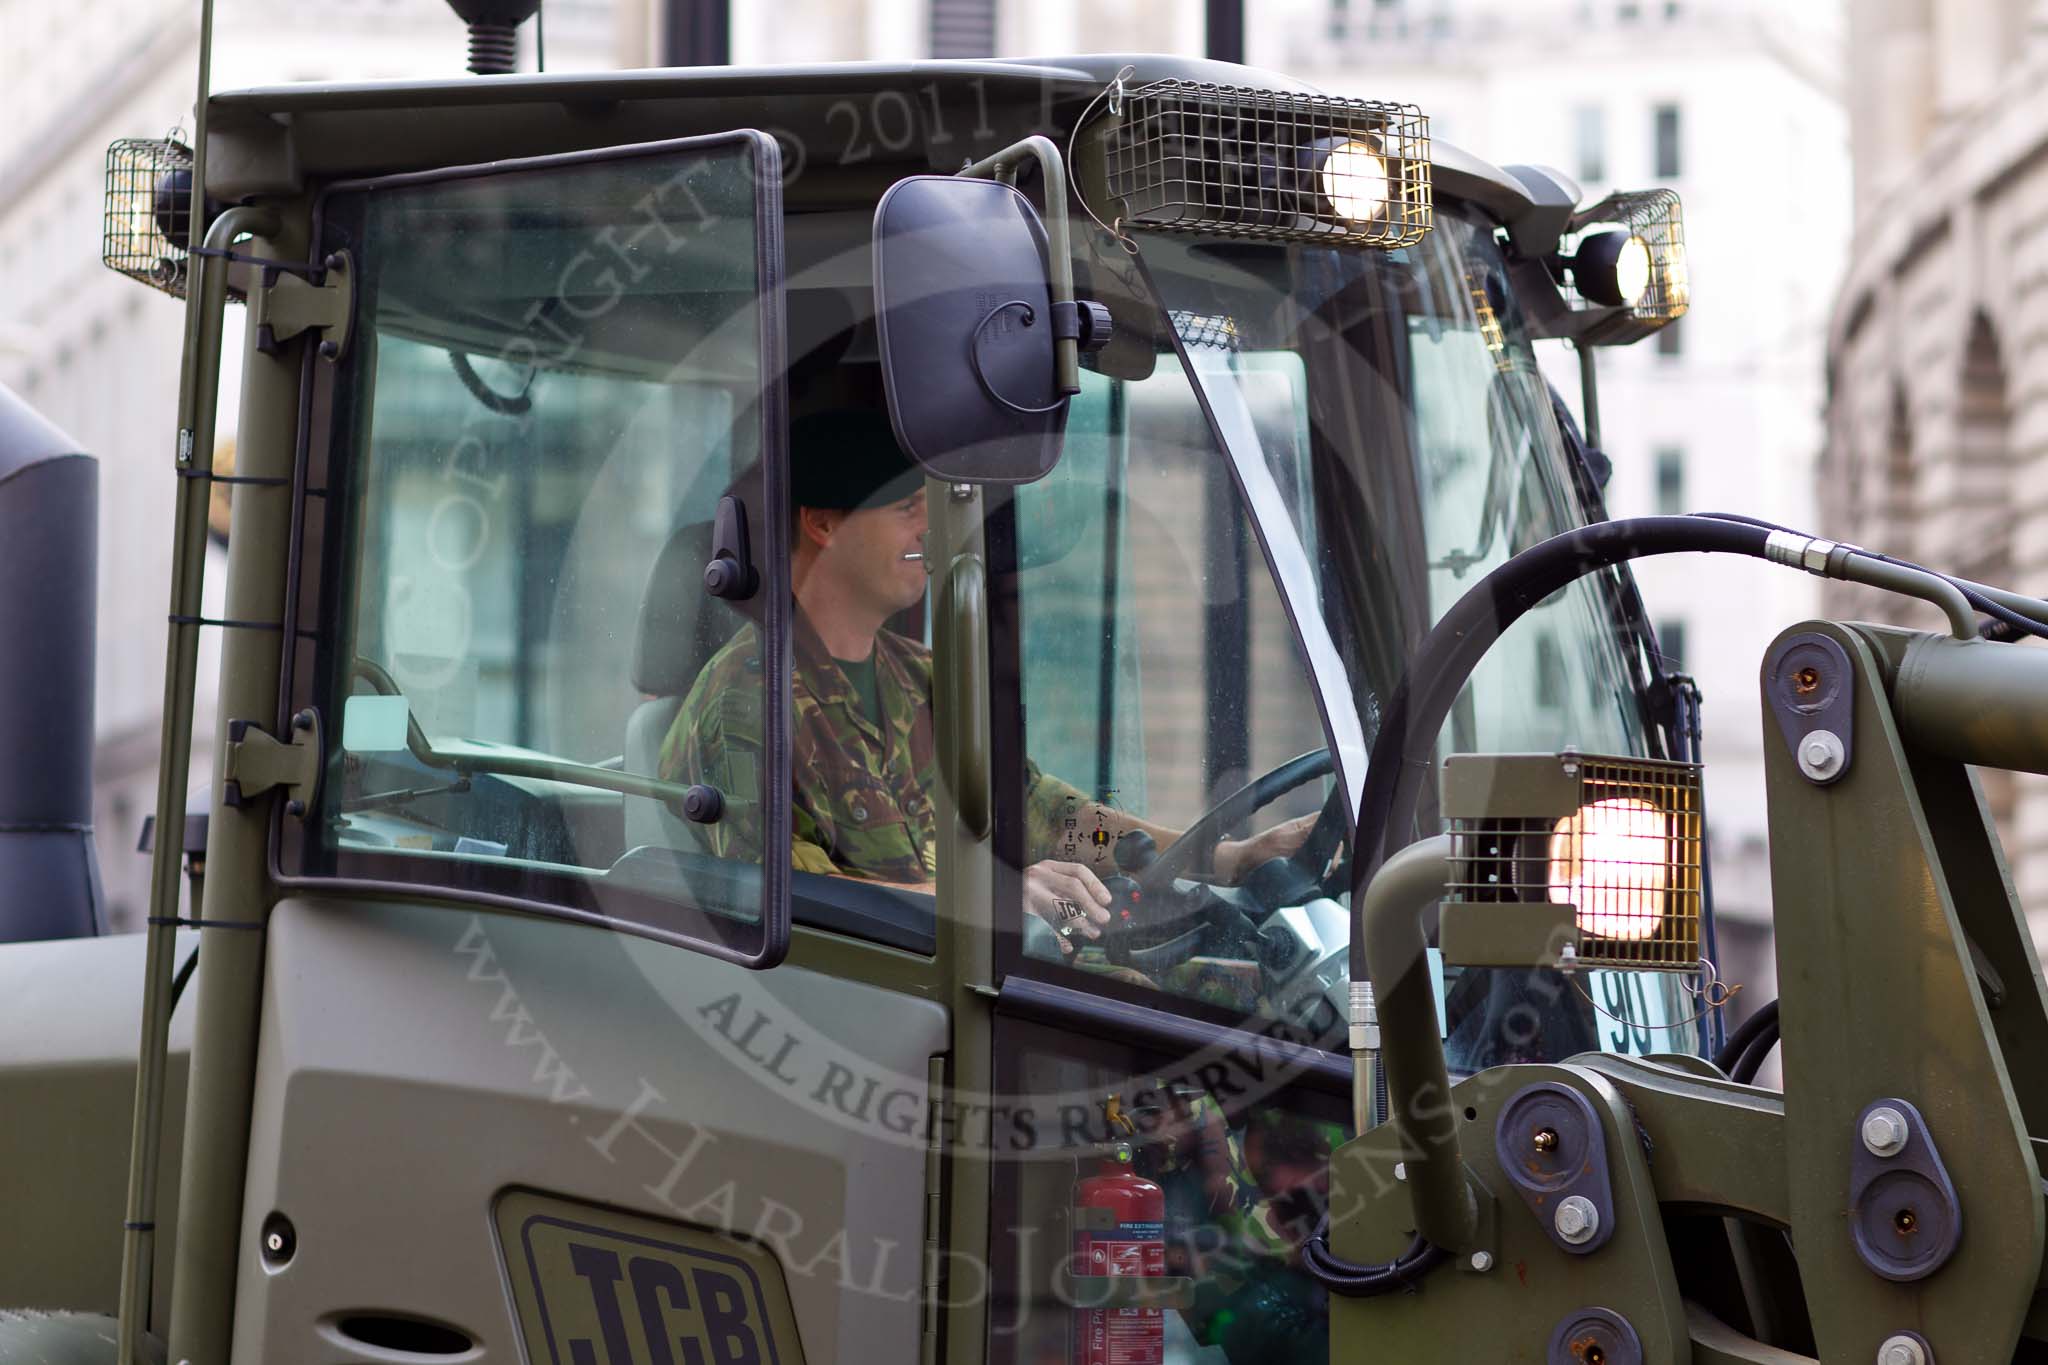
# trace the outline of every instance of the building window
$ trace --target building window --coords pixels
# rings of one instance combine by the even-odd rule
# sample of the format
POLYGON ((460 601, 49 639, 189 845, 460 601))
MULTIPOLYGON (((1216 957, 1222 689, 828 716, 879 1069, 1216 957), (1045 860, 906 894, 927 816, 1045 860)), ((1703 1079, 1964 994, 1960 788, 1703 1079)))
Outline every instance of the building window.
POLYGON ((1581 106, 1575 110, 1575 133, 1577 153, 1577 174, 1581 182, 1588 184, 1603 180, 1606 174, 1604 160, 1605 143, 1604 110, 1597 106, 1581 106))
POLYGON ((1681 175, 1681 111, 1677 105, 1658 105, 1654 111, 1655 177, 1661 179, 1675 178, 1681 175))
POLYGON ((1683 449, 1667 447, 1658 450, 1655 457, 1655 508, 1657 516, 1683 515, 1685 499, 1685 462, 1683 449))
POLYGON ((929 16, 930 54, 935 58, 984 58, 994 55, 996 21, 994 0, 932 0, 929 16))
POLYGON ((1667 671, 1683 671, 1685 667, 1687 641, 1685 623, 1680 620, 1667 620, 1657 624, 1656 629, 1658 652, 1667 671))
POLYGON ((1680 321, 1672 321, 1660 328, 1656 334, 1656 353, 1660 358, 1675 359, 1683 354, 1683 342, 1680 321))

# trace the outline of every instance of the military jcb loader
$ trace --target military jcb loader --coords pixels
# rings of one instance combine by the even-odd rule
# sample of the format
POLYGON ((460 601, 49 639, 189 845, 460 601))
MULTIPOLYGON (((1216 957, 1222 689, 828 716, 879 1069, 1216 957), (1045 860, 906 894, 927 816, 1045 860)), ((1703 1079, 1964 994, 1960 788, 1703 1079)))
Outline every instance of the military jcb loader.
MULTIPOLYGON (((1596 453, 1536 369, 1538 339, 1577 347, 1588 427, 1598 422, 1592 356, 1668 325, 1690 302, 1678 201, 1655 190, 1588 203, 1564 177, 1432 143, 1415 108, 1326 96, 1269 72, 1158 56, 680 71, 256 89, 202 98, 194 144, 122 142, 109 153, 108 263, 187 300, 158 832, 146 934, 49 938, 89 881, 34 892, 40 925, 0 950, 0 1361, 646 1362, 1869 1361, 2037 1359, 2045 1092, 2020 1062, 2048 1042, 2042 982, 1967 764, 2044 767, 2042 655, 1977 633, 2040 634, 2048 605, 1789 531, 1706 517, 1605 522, 1596 453), (1748 554, 1927 598, 1950 633, 1794 625, 1762 663, 1783 1003, 1724 1036, 1706 881, 1697 696, 1662 669, 1626 561, 1679 550, 1748 554), (925 595, 892 619, 930 694, 870 721, 900 727, 926 802, 914 829, 891 779, 819 784, 794 693, 813 626, 792 590, 793 472, 841 453, 812 432, 879 416, 923 476, 925 595), (220 738, 203 840, 185 807, 194 662, 203 634, 220 648, 220 738), (826 821, 925 862, 907 883, 784 854, 826 821), (220 343, 234 300, 248 339, 232 472, 212 464, 220 343), (1108 923, 1031 895, 1042 867, 1096 868, 1108 923), (210 499, 232 501, 224 609, 202 613, 203 538, 210 499), (1285 856, 1227 859, 1247 832, 1296 820, 1285 856), (714 713, 724 746, 713 771, 674 759, 714 713), (1782 1036, 1785 1092, 1750 1083, 1782 1036), (699 687, 720 651, 730 666, 715 709, 699 687)), ((16 414, 0 471, 66 452, 61 436, 16 414)), ((503 23, 475 31, 475 66, 504 66, 503 23)))

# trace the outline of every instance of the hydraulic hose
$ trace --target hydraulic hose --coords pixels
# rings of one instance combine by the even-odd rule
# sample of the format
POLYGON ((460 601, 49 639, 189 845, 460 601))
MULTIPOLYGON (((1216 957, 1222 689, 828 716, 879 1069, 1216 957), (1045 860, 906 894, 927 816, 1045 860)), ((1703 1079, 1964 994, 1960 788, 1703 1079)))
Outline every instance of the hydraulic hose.
POLYGON ((1382 1265, 1359 1265, 1339 1259, 1328 1247, 1328 1217, 1326 1213, 1314 1233, 1301 1247, 1301 1262, 1306 1272, 1326 1289, 1341 1296, 1363 1298, 1411 1288, 1419 1279, 1450 1258, 1448 1252, 1417 1235, 1398 1259, 1382 1265))
POLYGON ((1745 1053, 1759 1037, 1769 1034, 1775 1038, 1778 1025, 1779 1001, 1772 1000, 1763 1005, 1730 1035, 1712 1059, 1715 1067, 1732 1078, 1745 1053))
MULTIPOLYGON (((2002 588, 1946 574, 1911 561, 1859 547, 1848 546, 1853 555, 1939 577, 1954 586, 1972 609, 1996 620, 2009 635, 2048 638, 2048 603, 2002 588)), ((1736 513, 1711 512, 1695 514, 1704 518, 1732 522, 1797 536, 1809 535, 1781 525, 1736 513)))
POLYGON ((1587 573, 1627 560, 1662 553, 1721 552, 1770 558, 1771 531, 1730 522, 1684 517, 1660 517, 1601 523, 1569 531, 1522 552, 1491 572, 1455 603, 1425 638, 1389 703, 1373 748, 1361 802, 1354 844, 1350 967, 1352 980, 1375 982, 1391 1117, 1401 1130, 1419 1240, 1402 1259, 1383 1267, 1322 1266, 1333 1287, 1361 1294, 1409 1282, 1470 1241, 1478 1218, 1472 1194, 1465 1182, 1456 1125, 1451 1113, 1447 1066, 1436 1030, 1428 973, 1420 964, 1426 945, 1419 916, 1404 912, 1402 890, 1432 871, 1440 888, 1449 838, 1440 835, 1403 848, 1443 722, 1473 669, 1500 634, 1533 607, 1587 573))
POLYGON ((1458 600, 1422 641, 1404 677, 1391 696, 1371 752, 1357 820, 1352 895, 1351 971, 1354 980, 1368 978, 1363 917, 1365 890, 1382 863, 1413 836, 1409 819, 1395 819, 1414 810, 1422 784, 1431 770, 1436 740, 1453 703, 1481 658, 1504 631, 1530 609, 1585 574, 1632 559, 1681 552, 1731 553, 1766 559, 1769 530, 1740 523, 1680 516, 1627 519, 1577 528, 1539 543, 1497 567, 1458 600))

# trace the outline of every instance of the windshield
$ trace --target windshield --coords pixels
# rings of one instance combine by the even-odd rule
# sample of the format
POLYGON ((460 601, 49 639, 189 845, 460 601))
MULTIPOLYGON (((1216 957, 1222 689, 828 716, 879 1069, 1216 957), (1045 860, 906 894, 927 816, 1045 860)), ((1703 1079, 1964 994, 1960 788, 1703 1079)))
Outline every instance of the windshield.
MULTIPOLYGON (((1355 807, 1382 706, 1429 626, 1489 571, 1523 549, 1584 521, 1542 376, 1491 225, 1451 209, 1417 246, 1385 252, 1146 235, 1141 252, 1189 374, 1224 439, 1287 607, 1296 619, 1344 784, 1355 807)), ((1640 644, 1616 629, 1609 577, 1590 576, 1555 595, 1503 633, 1462 692, 1435 753, 1554 751, 1570 744, 1595 753, 1659 754, 1657 734, 1644 722, 1640 644)), ((1633 1053, 1697 1050, 1692 1001, 1676 977, 1589 973, 1568 983, 1554 972, 1446 971, 1451 1058, 1459 1070, 1594 1047, 1633 1053), (1531 1002, 1547 1017, 1542 1038, 1504 1038, 1500 1023, 1531 1002)), ((1432 793, 1411 836, 1439 832, 1432 793)))

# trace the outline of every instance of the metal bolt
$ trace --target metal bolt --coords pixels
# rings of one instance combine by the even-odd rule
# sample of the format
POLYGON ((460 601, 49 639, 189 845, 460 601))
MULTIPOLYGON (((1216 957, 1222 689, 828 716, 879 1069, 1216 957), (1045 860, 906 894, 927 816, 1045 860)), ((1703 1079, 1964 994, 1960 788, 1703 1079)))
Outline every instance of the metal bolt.
POLYGON ((1878 1365, 1931 1365, 1930 1356, 1921 1342, 1915 1338, 1900 1333, 1887 1339, 1880 1346, 1877 1357, 1878 1365))
POLYGON ((1472 1253, 1469 1263, 1473 1271, 1483 1273, 1490 1271, 1494 1262, 1494 1258, 1490 1252, 1482 1250, 1472 1253))
POLYGON ((1599 1231, 1599 1215, 1597 1207, 1589 1200, 1581 1196, 1571 1196, 1559 1203, 1554 1216, 1554 1228, 1561 1239, 1572 1245, 1581 1245, 1591 1240, 1599 1231))
POLYGON ((1396 1181, 1406 1181, 1406 1172, 1405 1163, 1396 1163, 1393 1169, 1393 1176, 1396 1181))
POLYGON ((1559 1145, 1559 1136, 1553 1128, 1544 1128, 1539 1130, 1533 1135, 1532 1144, 1538 1153, 1550 1153, 1556 1151, 1559 1145))
POLYGON ((1805 776, 1815 782, 1829 781, 1841 773, 1846 760, 1846 749, 1840 737, 1828 730, 1815 730, 1801 739, 1797 747, 1798 766, 1805 776))
POLYGON ((1910 1131, 1905 1116, 1897 1109, 1890 1106, 1881 1106, 1872 1110, 1864 1119, 1861 1130, 1862 1142, 1871 1154, 1880 1157, 1894 1157, 1906 1147, 1910 1131))

